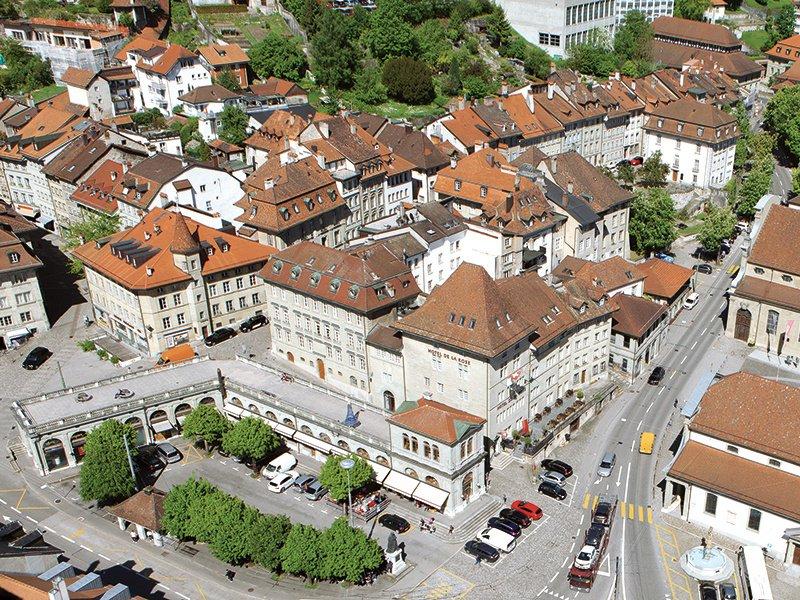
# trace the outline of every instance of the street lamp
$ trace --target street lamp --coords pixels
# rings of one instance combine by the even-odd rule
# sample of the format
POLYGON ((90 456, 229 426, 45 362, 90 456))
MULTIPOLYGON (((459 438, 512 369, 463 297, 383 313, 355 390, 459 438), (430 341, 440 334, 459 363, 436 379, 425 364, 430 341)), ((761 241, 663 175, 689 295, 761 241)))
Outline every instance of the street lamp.
POLYGON ((354 467, 355 463, 354 459, 346 458, 339 463, 341 467, 345 470, 347 474, 348 492, 348 523, 352 528, 352 503, 350 481, 350 470, 354 467))

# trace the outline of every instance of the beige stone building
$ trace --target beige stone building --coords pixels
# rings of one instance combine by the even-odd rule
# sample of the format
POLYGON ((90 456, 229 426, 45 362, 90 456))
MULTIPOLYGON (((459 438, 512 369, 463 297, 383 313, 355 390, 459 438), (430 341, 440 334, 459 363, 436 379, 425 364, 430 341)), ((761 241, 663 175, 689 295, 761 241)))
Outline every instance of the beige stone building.
POLYGON ((770 208, 763 223, 743 264, 744 275, 733 294, 729 298, 726 334, 772 353, 781 355, 800 356, 800 249, 791 240, 800 226, 800 210, 791 207, 773 204, 770 208))
POLYGON ((153 355, 177 344, 201 339, 221 327, 232 326, 264 309, 265 291, 259 272, 274 249, 197 223, 177 213, 155 207, 134 227, 104 239, 81 246, 73 252, 84 264, 96 322, 112 335, 142 351, 153 355))

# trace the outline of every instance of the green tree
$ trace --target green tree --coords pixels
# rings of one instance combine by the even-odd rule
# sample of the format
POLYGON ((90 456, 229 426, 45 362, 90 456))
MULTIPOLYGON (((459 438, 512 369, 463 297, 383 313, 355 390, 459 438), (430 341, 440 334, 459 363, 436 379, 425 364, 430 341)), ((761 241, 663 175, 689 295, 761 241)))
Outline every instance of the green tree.
POLYGON ((778 36, 778 41, 785 39, 794 35, 795 19, 795 12, 793 4, 782 4, 773 17, 773 28, 778 36))
POLYGON ((19 14, 18 10, 13 0, 0 0, 0 19, 19 19, 19 14))
POLYGON ((631 205, 630 214, 629 232, 632 245, 637 251, 648 254, 656 250, 667 249, 677 237, 675 225, 677 216, 673 200, 666 190, 659 188, 652 188, 638 192, 631 205))
POLYGON ((629 187, 633 186, 635 179, 635 172, 633 168, 630 164, 621 164, 617 169, 616 178, 622 183, 629 187))
POLYGON ((792 169, 792 193, 796 195, 800 193, 800 167, 792 169))
POLYGON ((669 168, 662 160, 662 156, 659 150, 644 161, 638 172, 638 179, 641 184, 645 186, 660 186, 665 184, 669 168))
POLYGON ((193 499, 188 505, 186 534, 188 538, 207 543, 214 539, 220 527, 220 515, 224 510, 227 494, 213 486, 209 492, 193 499))
POLYGON ((319 22, 319 30, 311 39, 311 52, 316 80, 322 85, 327 85, 342 89, 350 87, 354 80, 354 75, 359 59, 359 54, 348 26, 343 15, 337 11, 331 10, 326 10, 319 22))
POLYGON ((415 32, 416 44, 419 50, 418 54, 421 59, 434 69, 438 69, 448 64, 448 57, 452 46, 450 42, 447 38, 447 33, 445 28, 440 21, 433 19, 424 22, 415 32))
POLYGON ((312 526, 301 524, 293 524, 280 551, 280 557, 282 568, 285 572, 295 575, 305 575, 312 580, 318 580, 322 574, 321 563, 320 532, 312 526))
POLYGON ((452 56, 449 67, 443 86, 444 93, 450 96, 455 96, 460 94, 463 86, 461 76, 461 72, 458 57, 452 56))
POLYGON ((256 521, 247 533, 247 540, 249 548, 249 554, 254 562, 271 571, 279 571, 281 567, 281 558, 280 554, 286 540, 292 528, 291 520, 283 515, 260 515, 256 521))
POLYGON ((275 32, 271 32, 253 46, 248 53, 251 66, 259 78, 266 79, 272 76, 293 81, 298 81, 303 77, 308 66, 306 57, 295 38, 290 38, 275 32))
POLYGON ((83 500, 96 500, 103 504, 127 498, 134 493, 137 484, 131 472, 124 440, 127 439, 132 459, 136 457, 136 433, 133 428, 114 419, 108 419, 88 434, 84 447, 85 452, 80 471, 80 495, 83 500))
POLYGON ((587 42, 570 46, 567 52, 566 66, 584 74, 606 77, 617 68, 617 58, 610 48, 611 44, 607 33, 603 30, 593 30, 587 42))
POLYGON ((769 191, 775 162, 771 156, 767 156, 756 162, 747 175, 738 190, 735 208, 736 213, 741 217, 748 218, 752 218, 755 213, 755 206, 762 196, 769 191))
POLYGON ((402 0, 381 0, 371 15, 371 26, 369 31, 366 35, 368 46, 374 56, 381 60, 389 58, 412 55, 416 51, 414 33, 409 24, 404 21, 403 15, 404 9, 402 0))
POLYGON ((637 10, 627 11, 614 37, 614 51, 621 62, 628 61, 652 61, 652 53, 653 28, 643 12, 637 10))
POLYGON ((525 51, 524 64, 525 72, 530 75, 542 80, 546 80, 550 71, 550 66, 552 59, 548 53, 536 46, 531 46, 525 51))
POLYGON ((49 61, 44 61, 37 55, 30 52, 15 40, 9 37, 1 37, 0 42, 0 52, 5 58, 5 68, 0 69, 0 95, 5 96, 12 94, 23 94, 53 84, 53 79, 49 61))
POLYGON ((492 46, 496 48, 507 45, 513 37, 514 33, 501 6, 495 5, 490 13, 485 18, 487 39, 492 46))
POLYGON ((219 138, 232 144, 241 145, 247 137, 247 127, 249 119, 247 115, 242 109, 235 105, 227 105, 220 114, 219 119, 219 123, 220 129, 219 134, 219 138))
POLYGON ((314 35, 318 30, 319 22, 326 10, 323 4, 316 0, 301 0, 302 2, 300 9, 294 13, 299 23, 308 36, 314 35))
MULTIPOLYGON (((83 244, 112 235, 120 230, 120 216, 101 213, 92 213, 91 216, 84 216, 82 220, 71 225, 66 226, 63 231, 66 250, 72 250, 83 244)), ((69 268, 71 273, 78 275, 83 274, 83 264, 76 256, 71 256, 69 268)))
POLYGON ((250 559, 250 545, 248 537, 250 531, 256 524, 260 515, 256 509, 246 505, 241 499, 225 494, 220 494, 219 503, 212 506, 215 525, 212 537, 208 540, 209 548, 216 558, 227 563, 236 565, 241 564, 250 559))
MULTIPOLYGON (((330 454, 320 472, 319 479, 334 500, 340 501, 348 498, 348 471, 341 466, 343 457, 330 454)), ((348 457, 356 463, 349 471, 350 490, 357 490, 375 477, 374 469, 361 457, 352 454, 348 457)))
POLYGON ((764 127, 776 135, 777 142, 787 149, 796 159, 800 157, 800 86, 789 86, 781 89, 770 99, 764 112, 764 127))
POLYGON ((676 17, 698 21, 702 21, 704 12, 710 7, 710 0, 675 0, 674 7, 674 16, 676 17))
POLYGON ((206 404, 200 404, 189 413, 186 417, 183 424, 183 436, 188 439, 194 441, 202 441, 206 450, 220 443, 224 434, 231 428, 231 423, 214 405, 206 404))
POLYGON ((233 92, 239 92, 241 89, 237 78, 229 68, 224 68, 220 74, 215 78, 215 83, 233 92))
POLYGON ((382 82, 382 73, 379 68, 370 66, 362 69, 356 76, 355 86, 353 92, 355 100, 366 105, 377 105, 386 101, 387 97, 387 88, 382 82))
POLYGON ((425 63, 408 57, 401 57, 385 61, 382 80, 387 90, 388 95, 393 98, 409 104, 423 104, 431 102, 435 96, 435 92, 432 77, 429 69, 425 63))
POLYGON ((728 206, 721 208, 709 203, 706 210, 704 220, 699 232, 697 238, 701 245, 706 251, 719 254, 722 240, 730 238, 736 224, 736 217, 728 206))
POLYGON ((275 450, 280 446, 280 440, 269 425, 260 419, 253 417, 246 417, 239 421, 222 436, 222 446, 225 451, 252 463, 256 463, 275 450))
POLYGON ((135 24, 131 13, 127 12, 120 13, 117 23, 121 26, 126 27, 133 30, 135 24))
POLYGON ((164 512, 161 523, 163 530, 180 541, 192 537, 192 531, 190 523, 190 508, 193 503, 211 493, 216 489, 212 484, 203 479, 195 479, 193 475, 183 483, 175 486, 168 492, 164 502, 164 512))
POLYGON ((367 537, 365 533, 360 529, 350 527, 345 517, 338 517, 330 527, 321 534, 319 542, 322 557, 321 564, 321 575, 323 579, 343 580, 353 584, 362 581, 365 574, 378 568, 383 562, 383 550, 376 541, 367 537))

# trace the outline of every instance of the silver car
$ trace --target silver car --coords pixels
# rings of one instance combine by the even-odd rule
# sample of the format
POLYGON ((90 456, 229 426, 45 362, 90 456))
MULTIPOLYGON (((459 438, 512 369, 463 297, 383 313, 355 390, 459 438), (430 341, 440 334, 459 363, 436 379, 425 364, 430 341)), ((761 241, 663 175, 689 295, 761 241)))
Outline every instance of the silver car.
POLYGON ((600 463, 597 473, 600 477, 608 477, 612 474, 616 461, 616 457, 615 453, 611 452, 606 452, 603 456, 600 463))
POLYGON ((544 471, 539 474, 539 480, 549 482, 559 486, 563 486, 566 480, 566 478, 560 473, 553 471, 544 471))

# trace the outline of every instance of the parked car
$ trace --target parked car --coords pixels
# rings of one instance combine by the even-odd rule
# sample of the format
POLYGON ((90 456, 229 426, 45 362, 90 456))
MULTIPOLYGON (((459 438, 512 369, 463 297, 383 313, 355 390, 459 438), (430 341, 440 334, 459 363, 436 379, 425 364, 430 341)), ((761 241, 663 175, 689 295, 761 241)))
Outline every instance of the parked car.
POLYGON ((616 164, 617 168, 624 166, 628 166, 631 165, 631 161, 627 159, 622 159, 616 164))
POLYGON ((656 252, 653 257, 666 261, 664 262, 674 263, 675 261, 674 257, 664 252, 656 252))
POLYGON ((487 528, 478 533, 476 537, 478 541, 483 542, 501 551, 508 553, 512 551, 516 546, 516 539, 512 536, 498 529, 487 527, 487 528))
POLYGON ((584 540, 584 546, 591 546, 599 549, 602 545, 604 537, 607 535, 608 531, 607 527, 599 523, 592 523, 586 532, 584 540))
POLYGON ((269 323, 269 319, 265 315, 261 314, 257 314, 250 317, 241 323, 239 328, 241 332, 245 333, 257 328, 263 327, 269 323))
POLYGON ((407 520, 400 516, 395 514, 384 514, 379 517, 378 522, 383 526, 391 530, 401 534, 409 530, 410 528, 410 524, 407 520))
POLYGON ((615 453, 611 452, 606 452, 603 456, 600 463, 597 473, 600 477, 608 477, 612 474, 616 461, 616 457, 615 453))
POLYGON ((701 263, 693 265, 693 270, 697 271, 697 272, 710 275, 714 272, 712 266, 706 263, 701 263))
POLYGON ((512 509, 522 513, 527 516, 533 521, 541 519, 543 513, 540 507, 534 503, 522 500, 514 500, 511 505, 512 509))
POLYGON ((227 327, 218 329, 205 338, 204 343, 208 348, 234 337, 236 333, 234 329, 227 327))
POLYGON ((580 569, 588 569, 592 567, 597 557, 597 547, 589 545, 584 545, 577 555, 574 561, 574 566, 580 569))
POLYGON ((665 370, 663 366, 658 366, 653 369, 648 379, 648 384, 653 385, 658 385, 662 380, 665 375, 665 370))
POLYGON ((734 231, 738 234, 745 232, 749 232, 749 225, 746 221, 741 221, 736 224, 734 231))
POLYGON ((291 487, 298 475, 298 473, 294 471, 289 471, 276 474, 268 483, 268 488, 270 492, 280 493, 291 487))
POLYGON ((694 308, 698 304, 700 296, 697 292, 693 292, 687 296, 683 303, 683 308, 690 310, 694 308))
POLYGON ((173 445, 167 442, 158 443, 157 450, 157 454, 168 464, 179 462, 183 457, 179 450, 173 445))
POLYGON ((523 528, 527 528, 531 524, 531 520, 528 516, 517 510, 509 508, 505 508, 500 511, 499 516, 504 519, 511 521, 523 528))
POLYGON ((724 582, 719 584, 719 592, 720 600, 737 600, 736 588, 733 583, 728 582, 724 582))
POLYGON ((487 523, 488 526, 504 532, 516 538, 521 534, 521 527, 509 520, 504 519, 500 517, 491 517, 487 523))
POLYGON ((701 600, 718 600, 716 589, 714 583, 700 583, 700 596, 701 600))
POLYGON ((642 164, 644 160, 642 156, 638 156, 636 157, 635 157, 630 160, 630 164, 633 166, 637 166, 642 164))
POLYGON ((544 471, 540 472, 538 477, 540 481, 544 481, 553 483, 559 486, 563 486, 567 478, 560 473, 553 471, 544 471))
POLYGON ((273 478, 280 473, 285 473, 294 468, 297 464, 297 459, 290 452, 285 452, 268 463, 262 470, 262 475, 268 479, 268 480, 273 478))
POLYGON ((542 481, 538 487, 538 491, 543 494, 559 500, 564 500, 567 495, 566 491, 561 487, 554 483, 547 481, 542 481))
POLYGON ((136 462, 140 469, 146 472, 152 473, 160 470, 164 468, 165 464, 160 458, 155 445, 147 445, 138 447, 138 453, 136 457, 136 462))
POLYGON ((317 480, 316 476, 310 474, 306 474, 300 473, 293 483, 294 487, 305 494, 308 485, 317 480))
POLYGON ((22 363, 23 368, 27 370, 37 370, 48 358, 52 356, 52 352, 44 347, 37 347, 31 350, 22 363))
POLYGON ((568 464, 562 461, 554 459, 545 459, 541 461, 541 468, 558 473, 562 475, 566 478, 570 477, 573 473, 573 468, 568 464))
POLYGON ((314 501, 318 500, 326 495, 328 490, 322 484, 317 478, 312 483, 308 484, 306 489, 305 496, 308 500, 314 501))
POLYGON ((489 544, 476 540, 471 540, 465 543, 464 550, 470 555, 479 558, 482 560, 493 563, 499 559, 500 555, 499 551, 489 544))

